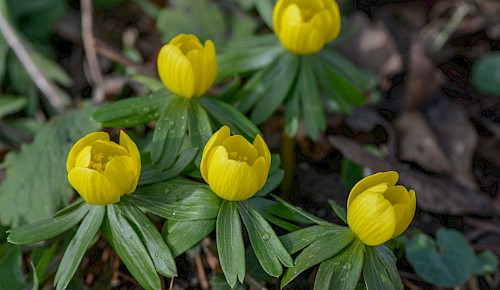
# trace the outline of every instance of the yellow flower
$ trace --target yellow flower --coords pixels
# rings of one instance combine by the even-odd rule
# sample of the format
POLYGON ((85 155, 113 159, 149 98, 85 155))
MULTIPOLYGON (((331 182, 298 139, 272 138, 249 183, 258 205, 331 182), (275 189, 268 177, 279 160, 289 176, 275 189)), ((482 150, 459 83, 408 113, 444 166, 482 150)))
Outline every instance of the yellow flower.
POLYGON ((101 205, 110 204, 119 202, 121 195, 135 191, 139 178, 141 169, 140 156, 137 146, 124 131, 120 131, 120 145, 110 140, 108 133, 104 132, 96 132, 89 134, 76 142, 70 151, 67 160, 68 181, 85 200, 88 204, 101 205))
POLYGON ((174 38, 167 44, 162 47, 157 58, 157 64, 159 76, 163 83, 171 92, 182 97, 189 98, 198 97, 204 94, 211 87, 215 80, 217 73, 217 62, 214 45, 211 40, 207 40, 204 45, 200 41, 195 35, 187 34, 180 34, 174 38))
POLYGON ((284 47, 293 52, 300 55, 316 53, 322 49, 324 45, 333 40, 337 37, 340 31, 340 22, 341 18, 338 4, 333 0, 278 0, 274 8, 273 15, 273 23, 275 33, 284 47))
POLYGON ((354 186, 349 195, 347 205, 347 217, 349 226, 356 235, 366 244, 372 246, 378 245, 398 236, 403 233, 410 224, 414 216, 416 207, 416 196, 413 190, 408 191, 404 186, 395 185, 399 177, 397 172, 393 171, 388 171, 374 174, 363 179, 354 186))
POLYGON ((209 139, 203 151, 200 169, 204 180, 209 184, 212 191, 222 198, 231 201, 241 201, 251 198, 259 190, 263 187, 266 182, 271 162, 271 155, 266 143, 259 134, 251 144, 241 135, 230 136, 230 130, 228 126, 223 126, 209 139))

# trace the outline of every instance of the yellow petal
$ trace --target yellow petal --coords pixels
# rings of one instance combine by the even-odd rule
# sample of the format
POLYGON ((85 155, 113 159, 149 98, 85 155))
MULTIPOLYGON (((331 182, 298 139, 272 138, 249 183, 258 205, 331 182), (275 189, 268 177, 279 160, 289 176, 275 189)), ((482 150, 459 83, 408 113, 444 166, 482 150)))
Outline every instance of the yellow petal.
POLYGON ((120 196, 126 193, 132 192, 135 188, 137 184, 133 183, 136 182, 136 168, 134 163, 131 157, 127 156, 118 156, 111 159, 107 164, 103 174, 117 189, 120 196))
POLYGON ((193 97, 195 86, 195 81, 193 69, 189 61, 178 46, 171 44, 167 44, 161 48, 158 56, 157 65, 160 78, 166 87, 175 94, 184 97, 189 98, 193 97))
POLYGON ((135 180, 131 183, 135 186, 128 192, 132 192, 134 191, 140 177, 141 170, 141 166, 140 153, 137 146, 125 132, 121 130, 120 133, 120 145, 124 147, 129 153, 134 165, 135 169, 135 180))
POLYGON ((92 147, 90 146, 86 146, 88 147, 83 148, 77 156, 74 167, 79 167, 88 168, 89 164, 91 160, 91 153, 92 147))
POLYGON ((102 153, 107 156, 121 156, 126 155, 126 156, 130 155, 128 151, 122 146, 112 141, 98 140, 92 144, 92 155, 94 156, 99 153, 102 153))
POLYGON ((218 131, 214 133, 208 141, 203 150, 202 157, 200 165, 200 170, 203 178, 208 184, 208 165, 207 165, 209 154, 213 148, 222 144, 223 141, 230 136, 230 128, 227 126, 222 126, 218 131))
POLYGON ((258 176, 251 174, 251 167, 245 162, 240 162, 228 159, 228 154, 226 150, 223 146, 219 146, 214 148, 209 157, 208 182, 212 190, 223 199, 234 201, 243 200, 247 199, 252 196, 257 192, 259 184, 258 176))
POLYGON ((392 205, 401 204, 406 204, 410 201, 410 196, 407 189, 404 186, 398 185, 394 186, 390 186, 383 194, 386 199, 390 201, 392 205))
POLYGON ((184 55, 187 55, 188 52, 192 50, 202 50, 203 46, 197 36, 192 34, 179 34, 170 41, 169 44, 176 45, 181 50, 184 55))
POLYGON ((93 143, 98 140, 108 140, 109 142, 109 137, 108 133, 104 132, 95 132, 89 134, 82 138, 78 141, 75 144, 71 149, 68 155, 68 156, 66 165, 68 173, 75 165, 77 156, 83 148, 87 147, 93 143))
POLYGON ((263 138, 259 135, 257 135, 252 145, 254 146, 258 153, 258 156, 260 156, 264 157, 265 163, 267 167, 267 170, 269 170, 271 162, 271 156, 270 151, 266 143, 263 138))
POLYGON ((221 145, 224 146, 228 153, 229 153, 230 159, 234 159, 230 154, 237 154, 238 158, 246 160, 238 160, 246 162, 250 165, 254 163, 258 155, 256 148, 249 143, 243 136, 239 135, 235 135, 229 137, 224 140, 221 145))
POLYGON ((204 93, 204 91, 202 92, 202 87, 203 64, 203 54, 202 50, 192 50, 188 52, 187 52, 186 56, 191 65, 193 71, 194 79, 194 86, 193 97, 197 97, 204 93))
POLYGON ((416 199, 415 192, 411 189, 408 193, 409 198, 407 203, 394 205, 394 207, 396 218, 396 227, 392 237, 390 238, 394 238, 402 234, 408 227, 411 223, 414 217, 416 208, 416 199))
POLYGON ((277 36, 280 34, 281 30, 281 20, 283 12, 283 11, 288 5, 288 1, 286 0, 278 0, 275 5, 273 11, 273 25, 274 31, 277 36))
POLYGON ((117 187, 112 184, 104 175, 94 170, 86 168, 72 168, 68 174, 68 180, 75 190, 84 198, 87 203, 95 205, 103 205, 115 203, 120 200, 120 194, 117 187))
POLYGON ((325 7, 330 13, 329 18, 331 18, 331 23, 326 30, 327 32, 325 35, 325 43, 327 43, 335 39, 339 35, 341 28, 341 18, 339 6, 337 2, 333 0, 325 0, 324 3, 325 3, 325 7))
POLYGON ((316 29, 311 23, 304 23, 302 24, 294 24, 286 26, 283 23, 281 34, 279 38, 284 47, 293 52, 300 55, 310 54, 315 53, 321 50, 324 45, 324 38, 320 30, 316 29))
POLYGON ((203 60, 203 67, 202 65, 203 70, 200 82, 201 92, 198 96, 200 96, 210 89, 214 82, 216 78, 218 69, 215 47, 211 40, 206 40, 203 52, 204 53, 203 60))
POLYGON ((396 224, 396 218, 394 210, 389 201, 386 200, 382 195, 373 193, 361 193, 352 203, 347 213, 348 222, 349 226, 358 237, 366 244, 372 246, 382 244, 391 238, 395 230, 396 224))
POLYGON ((397 172, 393 171, 388 171, 386 172, 381 172, 368 176, 364 178, 354 185, 350 193, 348 198, 347 207, 349 207, 351 203, 355 198, 366 190, 372 187, 381 183, 386 183, 390 186, 395 185, 397 181, 399 176, 397 172))
POLYGON ((252 166, 251 170, 252 180, 254 179, 258 181, 257 191, 261 189, 265 184, 266 183, 269 171, 269 167, 266 160, 261 155, 255 162, 252 166))

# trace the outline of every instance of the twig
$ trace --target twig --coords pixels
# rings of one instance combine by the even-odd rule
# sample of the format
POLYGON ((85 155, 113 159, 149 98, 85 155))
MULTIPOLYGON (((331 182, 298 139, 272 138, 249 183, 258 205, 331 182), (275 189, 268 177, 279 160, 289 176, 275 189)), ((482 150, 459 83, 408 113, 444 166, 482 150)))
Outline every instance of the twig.
POLYGON ((200 283, 200 287, 204 290, 206 290, 210 288, 210 286, 207 277, 200 254, 197 254, 195 257, 195 261, 199 279, 200 283))
POLYGON ((7 42, 22 64, 36 85, 44 94, 53 108, 60 112, 64 110, 68 102, 62 92, 58 91, 57 87, 49 80, 45 76, 40 70, 27 50, 22 43, 20 38, 3 13, 0 12, 0 30, 7 42))
POLYGON ((101 41, 97 39, 94 39, 94 43, 95 47, 97 53, 113 61, 121 64, 127 66, 131 67, 135 69, 139 72, 151 76, 156 76, 156 73, 152 70, 146 67, 123 56, 120 52, 101 41))
POLYGON ((170 283, 170 285, 169 290, 173 290, 174 282, 174 278, 176 277, 172 276, 170 283))
POLYGON ((97 85, 102 82, 102 76, 96 54, 92 29, 93 29, 92 16, 92 0, 81 0, 82 28, 82 39, 84 47, 85 53, 89 68, 90 76, 92 84, 97 85))

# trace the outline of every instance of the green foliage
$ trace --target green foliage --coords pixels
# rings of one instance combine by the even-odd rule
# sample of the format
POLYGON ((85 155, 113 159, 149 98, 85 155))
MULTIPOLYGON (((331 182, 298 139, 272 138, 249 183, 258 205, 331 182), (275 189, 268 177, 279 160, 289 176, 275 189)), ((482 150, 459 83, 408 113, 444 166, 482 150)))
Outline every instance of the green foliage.
POLYGON ((484 94, 496 95, 500 95, 500 53, 496 52, 492 52, 483 56, 475 62, 471 70, 471 80, 474 87, 479 91, 484 94))
POLYGON ((10 114, 17 112, 26 106, 27 102, 25 98, 17 96, 7 96, 3 95, 5 96, 0 96, 0 118, 1 118, 10 114))
POLYGON ((163 237, 170 248, 174 257, 176 257, 193 247, 201 240, 212 232, 215 228, 216 221, 215 219, 184 220, 168 220, 164 225, 162 232, 163 237))
POLYGON ((475 257, 472 249, 463 235, 459 232, 454 230, 441 228, 436 232, 436 241, 427 235, 421 233, 416 235, 411 238, 405 248, 407 258, 417 274, 426 280, 437 286, 450 288, 462 284, 473 274, 475 257))
POLYGON ((65 168, 66 158, 71 146, 79 139, 85 135, 98 129, 98 125, 89 119, 92 108, 88 106, 81 109, 75 110, 53 118, 44 125, 37 133, 32 144, 23 146, 20 153, 10 153, 7 163, 7 177, 0 185, 0 223, 7 225, 16 226, 49 217, 55 210, 63 204, 65 199, 73 194, 71 186, 66 181, 67 173, 65 168))
POLYGON ((2 243, 0 246, 0 277, 3 277, 0 280, 0 289, 23 289, 28 286, 26 280, 26 278, 23 273, 22 264, 22 256, 21 247, 2 243))
POLYGON ((490 251, 486 251, 479 253, 476 257, 476 258, 473 271, 475 275, 482 276, 495 273, 498 271, 499 266, 499 262, 497 256, 490 251))

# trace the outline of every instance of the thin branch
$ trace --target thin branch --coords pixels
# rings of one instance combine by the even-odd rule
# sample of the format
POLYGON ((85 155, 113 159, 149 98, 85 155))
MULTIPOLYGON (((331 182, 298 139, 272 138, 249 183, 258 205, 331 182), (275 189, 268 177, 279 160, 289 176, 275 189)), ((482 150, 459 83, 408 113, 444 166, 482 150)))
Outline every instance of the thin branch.
POLYGON ((0 13, 0 30, 9 45, 20 61, 35 84, 44 94, 53 108, 60 112, 64 110, 68 102, 66 96, 58 89, 56 85, 49 80, 40 70, 35 63, 33 59, 23 44, 20 38, 3 13, 0 13))
POLYGON ((90 76, 92 84, 97 85, 102 82, 102 76, 96 54, 96 51, 94 45, 93 31, 92 12, 92 0, 81 0, 82 28, 82 39, 84 47, 85 53, 86 58, 89 66, 90 76))
POLYGON ((135 69, 139 72, 149 76, 156 76, 155 72, 147 67, 141 64, 131 60, 122 55, 119 51, 111 47, 102 41, 95 39, 94 42, 95 48, 97 53, 115 62, 135 69))

